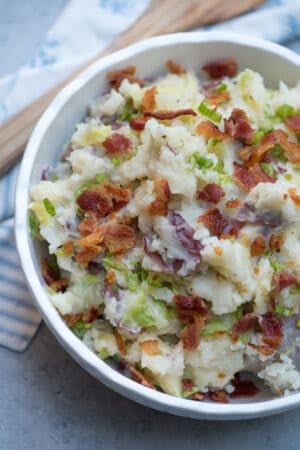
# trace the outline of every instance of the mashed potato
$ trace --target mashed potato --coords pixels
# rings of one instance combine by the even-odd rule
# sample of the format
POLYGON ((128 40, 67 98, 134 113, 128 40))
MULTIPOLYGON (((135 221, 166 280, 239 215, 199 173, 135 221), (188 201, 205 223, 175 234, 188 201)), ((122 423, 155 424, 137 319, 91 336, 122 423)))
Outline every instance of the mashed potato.
MULTIPOLYGON (((52 302, 74 333, 99 357, 119 359, 137 382, 173 395, 199 400, 208 395, 214 400, 225 400, 228 395, 239 395, 240 371, 251 370, 277 395, 300 388, 300 375, 293 360, 300 321, 298 317, 300 301, 300 237, 298 227, 300 215, 300 84, 290 88, 281 82, 278 90, 267 89, 261 75, 249 69, 238 73, 234 61, 219 61, 203 67, 211 79, 206 81, 169 60, 169 73, 149 82, 136 78, 133 67, 107 74, 111 85, 108 93, 91 101, 85 121, 78 124, 65 149, 63 162, 44 171, 40 183, 32 187, 29 217, 32 235, 47 242, 50 259, 42 261, 42 271, 52 302)), ((256 393, 256 387, 248 381, 247 388, 249 396, 256 393)))

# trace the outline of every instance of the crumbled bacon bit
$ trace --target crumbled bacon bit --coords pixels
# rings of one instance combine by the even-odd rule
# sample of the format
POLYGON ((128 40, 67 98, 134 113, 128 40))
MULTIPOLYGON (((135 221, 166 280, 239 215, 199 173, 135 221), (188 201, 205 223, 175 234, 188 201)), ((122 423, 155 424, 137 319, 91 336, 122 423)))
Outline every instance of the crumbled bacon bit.
POLYGON ((106 197, 101 197, 97 191, 93 189, 87 189, 80 194, 76 201, 79 207, 84 211, 90 212, 91 211, 95 213, 100 217, 104 217, 111 212, 111 208, 110 204, 109 199, 105 198, 106 197))
POLYGON ((168 204, 170 200, 171 194, 168 182, 165 178, 155 178, 154 185, 154 190, 156 194, 156 199, 151 202, 148 206, 148 211, 150 215, 166 216, 168 212, 168 204))
POLYGON ((259 391, 259 390, 252 381, 248 380, 240 380, 240 377, 236 374, 232 383, 235 388, 235 390, 230 394, 228 395, 232 398, 245 397, 251 397, 256 395, 259 391))
POLYGON ((226 102, 230 99, 230 95, 228 91, 226 90, 219 92, 212 92, 207 95, 205 99, 208 104, 213 106, 217 106, 226 102))
POLYGON ((295 276, 287 271, 280 271, 282 272, 275 273, 273 276, 273 281, 275 286, 273 291, 275 292, 273 293, 277 295, 285 288, 297 283, 297 280, 295 276))
POLYGON ((260 317, 259 322, 263 335, 262 341, 267 345, 276 349, 280 346, 282 340, 283 334, 282 324, 282 320, 272 312, 268 312, 260 317))
POLYGON ((203 215, 198 218, 198 222, 202 223, 209 229, 210 233, 219 237, 224 236, 232 237, 233 236, 237 236, 239 230, 231 224, 229 220, 222 215, 218 208, 214 208, 206 211, 203 215))
POLYGON ((210 139, 211 138, 223 140, 226 136, 223 132, 221 132, 217 126, 211 122, 209 121, 201 121, 197 126, 196 130, 198 134, 203 135, 206 139, 210 139))
POLYGON ((289 117, 285 120, 286 125, 292 129, 293 131, 300 132, 300 115, 295 115, 297 116, 289 117))
POLYGON ((195 401, 200 401, 204 400, 205 396, 205 394, 200 392, 198 392, 193 394, 192 393, 191 399, 195 401))
POLYGON ((97 219, 94 217, 90 217, 82 220, 78 227, 78 229, 81 234, 81 235, 86 236, 92 232, 96 226, 97 224, 97 219))
POLYGON ((174 300, 176 307, 179 312, 184 314, 187 315, 192 313, 198 313, 203 315, 206 316, 208 312, 208 310, 204 300, 199 297, 195 296, 175 295, 173 300, 174 300))
POLYGON ((272 347, 265 345, 257 345, 250 343, 248 343, 248 347, 249 346, 255 350, 259 353, 265 356, 269 356, 273 354, 274 353, 274 349, 272 347))
POLYGON ((82 320, 83 314, 84 313, 78 313, 74 314, 66 314, 62 317, 69 328, 73 327, 79 320, 82 320))
POLYGON ((105 283, 111 285, 115 283, 116 281, 116 273, 114 271, 111 271, 107 272, 107 273, 105 277, 105 283))
POLYGON ((115 223, 108 223, 104 235, 104 243, 110 253, 118 253, 126 251, 133 247, 135 244, 135 233, 133 229, 127 225, 115 223))
POLYGON ((139 117, 130 119, 129 124, 130 128, 131 128, 136 131, 143 131, 145 127, 146 121, 149 119, 143 116, 141 116, 139 117))
POLYGON ((193 387, 193 383, 191 379, 187 378, 183 378, 185 379, 182 379, 182 387, 184 391, 192 391, 193 387))
POLYGON ((252 257, 263 255, 262 254, 264 253, 266 246, 265 238, 262 236, 258 236, 251 242, 250 251, 252 257))
POLYGON ((124 340, 121 334, 117 332, 115 332, 115 337, 118 348, 121 354, 124 356, 127 354, 127 348, 124 340))
POLYGON ((218 390, 209 393, 210 399, 216 402, 224 403, 228 403, 227 394, 224 390, 218 390))
POLYGON ((74 254, 74 246, 72 241, 68 241, 64 243, 62 247, 63 251, 65 255, 70 256, 74 254))
POLYGON ((277 129, 267 134, 261 139, 260 143, 255 146, 251 147, 245 147, 239 151, 239 156, 246 164, 250 166, 260 162, 265 153, 273 148, 275 144, 279 144, 283 149, 286 156, 290 162, 295 163, 300 163, 300 144, 288 141, 288 135, 283 130, 277 129))
POLYGON ((215 183, 208 183, 203 189, 203 190, 198 192, 197 195, 197 199, 199 199, 216 204, 221 200, 221 198, 225 196, 225 193, 221 186, 220 186, 215 183))
POLYGON ((174 296, 174 300, 179 318, 183 321, 188 323, 181 333, 181 339, 183 344, 183 348, 187 350, 193 350, 197 348, 199 343, 200 337, 200 332, 204 325, 208 312, 207 306, 204 301, 199 297, 179 295, 174 296))
POLYGON ((151 117, 160 120, 171 120, 181 116, 188 115, 196 116, 198 114, 192 109, 183 109, 181 110, 170 111, 166 110, 157 111, 153 112, 149 111, 144 112, 144 117, 149 118, 151 117))
POLYGON ((296 206, 300 206, 300 195, 298 194, 297 193, 297 189, 295 188, 289 188, 288 190, 290 197, 295 204, 296 206))
POLYGON ((258 164, 257 164, 250 168, 235 161, 233 162, 234 168, 234 173, 233 178, 240 188, 245 189, 243 190, 249 191, 259 183, 262 182, 268 182, 273 183, 277 180, 271 177, 264 172, 258 164))
POLYGON ((142 111, 152 111, 155 107, 155 97, 157 93, 158 92, 156 87, 155 86, 146 90, 142 99, 141 106, 142 111))
POLYGON ((282 246, 284 242, 284 238, 282 235, 272 234, 269 242, 269 246, 271 250, 276 251, 280 251, 281 247, 282 246))
POLYGON ((109 83, 112 88, 117 89, 119 88, 123 80, 127 78, 130 83, 137 83, 142 86, 145 82, 143 80, 135 76, 136 71, 136 67, 132 65, 121 69, 114 70, 107 72, 107 79, 109 83))
POLYGON ((90 307, 87 313, 84 317, 83 319, 86 324, 92 323, 94 321, 98 318, 99 314, 99 312, 97 308, 92 306, 93 307, 90 307))
POLYGON ((183 346, 184 349, 190 351, 195 350, 198 346, 200 338, 200 332, 202 328, 204 325, 204 320, 202 320, 202 324, 198 321, 194 322, 196 323, 191 323, 185 326, 181 333, 181 339, 183 346))
POLYGON ((141 342, 140 345, 141 350, 151 356, 153 356, 160 355, 161 353, 158 340, 152 339, 154 340, 149 340, 141 342))
POLYGON ((108 182, 106 182, 90 189, 84 190, 81 194, 77 199, 77 203, 82 210, 88 212, 94 217, 102 218, 113 212, 117 211, 126 205, 130 199, 131 193, 130 189, 123 188, 118 185, 114 185, 108 182))
POLYGON ((54 281, 50 284, 50 288, 54 290, 56 292, 60 291, 64 291, 65 289, 69 284, 69 279, 65 278, 62 278, 54 281))
POLYGON ((110 137, 106 138, 103 143, 103 146, 106 150, 109 155, 116 156, 122 156, 127 154, 130 153, 131 147, 131 141, 125 136, 116 132, 113 132, 110 137))
POLYGON ((148 377, 143 374, 139 371, 132 365, 131 364, 127 364, 128 369, 133 379, 144 386, 155 390, 156 389, 152 382, 152 380, 148 377))
POLYGON ((249 120, 244 110, 238 108, 234 108, 231 113, 230 117, 228 119, 224 119, 224 123, 225 133, 234 139, 239 140, 246 143, 252 143, 254 134, 254 131, 250 125, 249 120))
POLYGON ((49 286, 51 286, 51 284, 59 279, 59 275, 57 271, 52 267, 50 266, 49 262, 46 258, 42 258, 42 275, 46 284, 49 286))
POLYGON ((166 61, 166 66, 169 71, 170 72, 174 74, 181 75, 186 73, 186 70, 179 64, 174 62, 174 61, 170 59, 166 61))
POLYGON ((226 203, 226 207, 229 208, 236 208, 240 206, 241 204, 241 200, 239 198, 235 198, 235 199, 228 200, 226 203))
POLYGON ((231 59, 228 58, 216 61, 215 61, 205 64, 202 68, 209 76, 212 79, 219 79, 224 77, 228 77, 232 78, 232 77, 236 76, 238 68, 236 61, 235 61, 231 59))
POLYGON ((236 334, 241 333, 247 332, 257 324, 258 316, 254 313, 247 313, 242 317, 233 325, 232 332, 236 334))
POLYGON ((76 254, 76 261, 80 264, 86 264, 88 263, 96 257, 102 251, 97 247, 93 247, 95 248, 84 248, 76 254))

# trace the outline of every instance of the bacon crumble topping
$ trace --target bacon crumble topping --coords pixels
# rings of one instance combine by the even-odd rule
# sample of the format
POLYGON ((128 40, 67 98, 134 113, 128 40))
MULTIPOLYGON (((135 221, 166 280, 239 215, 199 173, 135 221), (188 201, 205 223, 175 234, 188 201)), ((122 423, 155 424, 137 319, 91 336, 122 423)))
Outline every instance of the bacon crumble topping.
POLYGON ((167 180, 163 178, 156 178, 154 182, 154 191, 156 195, 156 199, 151 202, 148 207, 148 211, 150 215, 166 216, 168 213, 168 204, 170 200, 171 196, 169 185, 167 180))
POLYGON ((208 183, 203 189, 203 190, 198 192, 197 195, 197 199, 203 200, 212 203, 217 204, 221 199, 221 198, 225 196, 225 193, 221 186, 218 185, 214 183, 208 183))
POLYGON ((252 143, 254 134, 254 131, 251 126, 248 119, 246 113, 242 109, 234 108, 231 113, 230 117, 228 119, 224 119, 225 134, 227 134, 234 139, 239 140, 246 143, 252 143))
POLYGON ((231 78, 236 76, 238 68, 236 61, 232 59, 226 58, 228 59, 223 59, 206 63, 202 68, 209 76, 212 79, 219 79, 225 77, 229 77, 231 78))
POLYGON ((104 140, 103 145, 109 155, 114 156, 122 156, 130 153, 131 147, 131 142, 128 138, 123 135, 116 132, 115 132, 111 134, 111 136, 104 140))

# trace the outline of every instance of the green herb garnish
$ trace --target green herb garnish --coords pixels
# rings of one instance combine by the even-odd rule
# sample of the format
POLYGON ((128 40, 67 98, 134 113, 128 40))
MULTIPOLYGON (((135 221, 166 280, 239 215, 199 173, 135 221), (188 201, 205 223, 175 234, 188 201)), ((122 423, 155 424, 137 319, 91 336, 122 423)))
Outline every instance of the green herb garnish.
POLYGON ((87 330, 88 327, 86 325, 83 321, 84 320, 80 320, 77 322, 71 328, 72 332, 79 338, 82 339, 87 330))
POLYGON ((291 317, 293 314, 293 310, 290 309, 282 306, 283 305, 276 304, 275 307, 275 313, 281 316, 286 317, 291 317))
POLYGON ((107 178, 105 173, 98 173, 95 177, 97 182, 100 184, 104 182, 105 180, 106 182, 106 178, 107 178))
POLYGON ((116 166, 120 165, 122 161, 121 160, 120 158, 113 157, 112 159, 111 157, 111 162, 112 162, 114 166, 116 166))
POLYGON ((222 115, 214 109, 210 108, 207 103, 206 101, 202 101, 199 106, 198 108, 198 112, 204 116, 210 119, 215 122, 219 123, 221 121, 222 117, 222 115))
POLYGON ((205 156, 201 156, 196 152, 192 154, 191 161, 194 164, 200 169, 201 169, 204 171, 210 169, 214 167, 214 161, 209 158, 203 157, 205 156))
POLYGON ((56 213, 55 208, 51 201, 47 198, 44 198, 43 201, 44 206, 47 212, 50 216, 54 217, 56 213))
POLYGON ((271 266, 273 269, 275 273, 277 273, 282 271, 286 268, 285 267, 284 265, 279 263, 278 261, 274 259, 270 259, 269 261, 271 266))
POLYGON ((265 133, 263 130, 257 130, 254 135, 253 139, 253 143, 255 144, 259 144, 261 140, 265 133))
POLYGON ((283 120, 284 120, 295 115, 295 111, 293 107, 287 104, 282 104, 276 111, 276 116, 283 120))
POLYGON ((36 215, 33 211, 30 211, 29 213, 28 222, 29 220, 30 233, 31 237, 40 239, 40 225, 36 215))
POLYGON ((273 177, 274 177, 275 173, 275 171, 271 164, 263 162, 261 163, 260 164, 260 165, 262 169, 268 176, 273 177))
POLYGON ((228 87, 226 83, 222 82, 222 83, 217 86, 217 87, 213 89, 213 92, 221 92, 227 90, 227 86, 228 87))

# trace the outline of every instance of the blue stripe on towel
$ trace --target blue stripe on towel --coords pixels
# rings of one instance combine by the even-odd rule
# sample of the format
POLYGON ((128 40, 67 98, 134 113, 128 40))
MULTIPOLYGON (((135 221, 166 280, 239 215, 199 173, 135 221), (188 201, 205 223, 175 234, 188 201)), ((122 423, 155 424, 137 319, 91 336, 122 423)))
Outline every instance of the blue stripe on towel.
MULTIPOLYGON (((0 257, 0 344, 16 351, 23 351, 27 346, 39 326, 41 319, 33 303, 26 284, 24 277, 20 268, 18 256, 15 247, 14 239, 13 220, 11 219, 0 223, 0 246, 1 250, 0 257)), ((11 172, 9 178, 6 188, 0 187, 0 198, 6 195, 7 203, 5 209, 2 208, 0 212, 3 216, 10 213, 11 204, 9 204, 12 200, 8 198, 11 194, 16 173, 11 172)))

